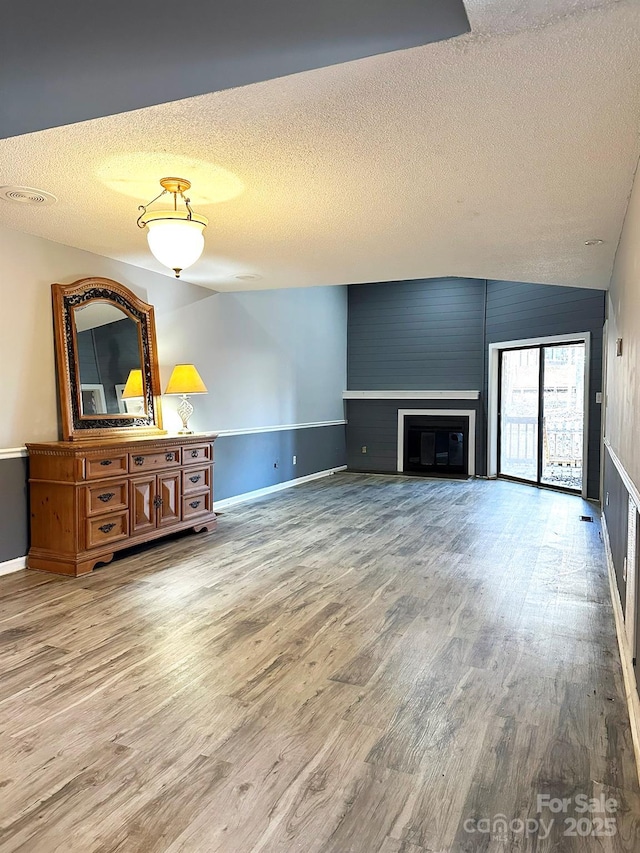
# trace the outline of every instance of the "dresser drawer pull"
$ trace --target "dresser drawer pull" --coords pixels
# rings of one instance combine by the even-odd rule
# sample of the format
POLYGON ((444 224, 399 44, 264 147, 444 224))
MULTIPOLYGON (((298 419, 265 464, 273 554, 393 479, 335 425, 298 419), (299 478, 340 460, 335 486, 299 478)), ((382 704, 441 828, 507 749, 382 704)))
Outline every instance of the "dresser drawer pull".
POLYGON ((106 503, 110 501, 113 498, 115 493, 105 493, 98 495, 98 498, 101 502, 106 503))
POLYGON ((108 523, 101 525, 98 529, 102 532, 106 534, 110 532, 116 525, 115 523, 108 523))
POLYGON ((140 466, 144 465, 144 457, 142 456, 136 456, 135 458, 134 456, 134 461, 135 465, 140 466))
POLYGON ((102 466, 108 466, 112 464, 113 460, 109 459, 102 459, 99 464, 102 466))
POLYGON ((163 503, 163 499, 161 496, 157 495, 154 498, 153 503, 155 508, 157 508, 161 507, 163 503))
POLYGON ((166 453, 165 456, 165 460, 169 462, 174 460, 174 454, 172 453, 166 453))
POLYGON ((190 507, 194 509, 198 507, 200 505, 201 501, 199 500, 195 501, 190 502, 190 507))
POLYGON ((199 451, 194 449, 194 450, 191 451, 191 457, 194 458, 198 458, 199 454, 199 451))
POLYGON ((189 479, 190 481, 195 484, 196 483, 201 479, 201 475, 199 474, 189 477, 189 479))

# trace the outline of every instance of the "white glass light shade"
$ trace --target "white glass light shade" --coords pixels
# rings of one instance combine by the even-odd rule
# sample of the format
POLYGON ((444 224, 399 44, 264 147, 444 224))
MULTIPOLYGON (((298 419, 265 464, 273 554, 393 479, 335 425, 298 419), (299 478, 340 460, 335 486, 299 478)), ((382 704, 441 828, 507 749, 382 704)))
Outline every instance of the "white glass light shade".
POLYGON ((174 211, 153 211, 153 218, 148 220, 146 224, 149 248, 158 261, 165 266, 178 272, 189 267, 199 259, 204 249, 204 240, 203 231, 207 224, 206 218, 201 216, 195 216, 191 219, 184 218, 174 211))

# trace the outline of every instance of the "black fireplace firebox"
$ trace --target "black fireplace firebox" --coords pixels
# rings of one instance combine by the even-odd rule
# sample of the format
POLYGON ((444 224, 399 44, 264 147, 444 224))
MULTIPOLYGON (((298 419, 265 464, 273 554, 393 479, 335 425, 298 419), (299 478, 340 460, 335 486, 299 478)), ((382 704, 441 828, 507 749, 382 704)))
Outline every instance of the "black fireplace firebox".
POLYGON ((404 417, 404 453, 403 470, 408 473, 421 474, 428 476, 468 477, 468 445, 469 417, 443 416, 427 416, 413 415, 404 417))

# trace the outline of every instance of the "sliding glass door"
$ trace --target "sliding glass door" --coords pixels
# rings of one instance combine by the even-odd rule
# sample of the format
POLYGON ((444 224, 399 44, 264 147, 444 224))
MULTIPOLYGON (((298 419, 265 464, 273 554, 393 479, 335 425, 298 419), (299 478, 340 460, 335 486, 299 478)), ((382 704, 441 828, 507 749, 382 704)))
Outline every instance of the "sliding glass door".
POLYGON ((574 491, 582 491, 583 461, 585 350, 584 342, 569 342, 559 344, 535 346, 501 350, 500 356, 499 449, 499 476, 574 491))
POLYGON ((538 482, 539 409, 540 347, 527 349, 505 350, 501 352, 500 465, 500 474, 506 476, 533 482, 538 482))

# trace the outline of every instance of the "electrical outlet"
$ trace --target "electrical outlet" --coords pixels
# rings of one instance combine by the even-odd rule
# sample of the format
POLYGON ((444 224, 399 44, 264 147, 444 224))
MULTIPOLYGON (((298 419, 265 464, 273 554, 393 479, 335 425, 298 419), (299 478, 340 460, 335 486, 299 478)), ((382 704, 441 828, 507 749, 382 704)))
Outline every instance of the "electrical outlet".
POLYGON ((362 454, 366 454, 367 452, 367 446, 365 445, 364 444, 361 448, 361 452, 362 454))
POLYGON ((601 404, 602 402, 602 392, 596 392, 595 395, 595 400, 596 404, 601 404))
POLYGON ((274 463, 274 469, 277 469, 279 465, 279 463, 277 459, 274 463))
POLYGON ((293 465, 295 466, 297 463, 297 456, 295 455, 293 455, 292 460, 293 465))

